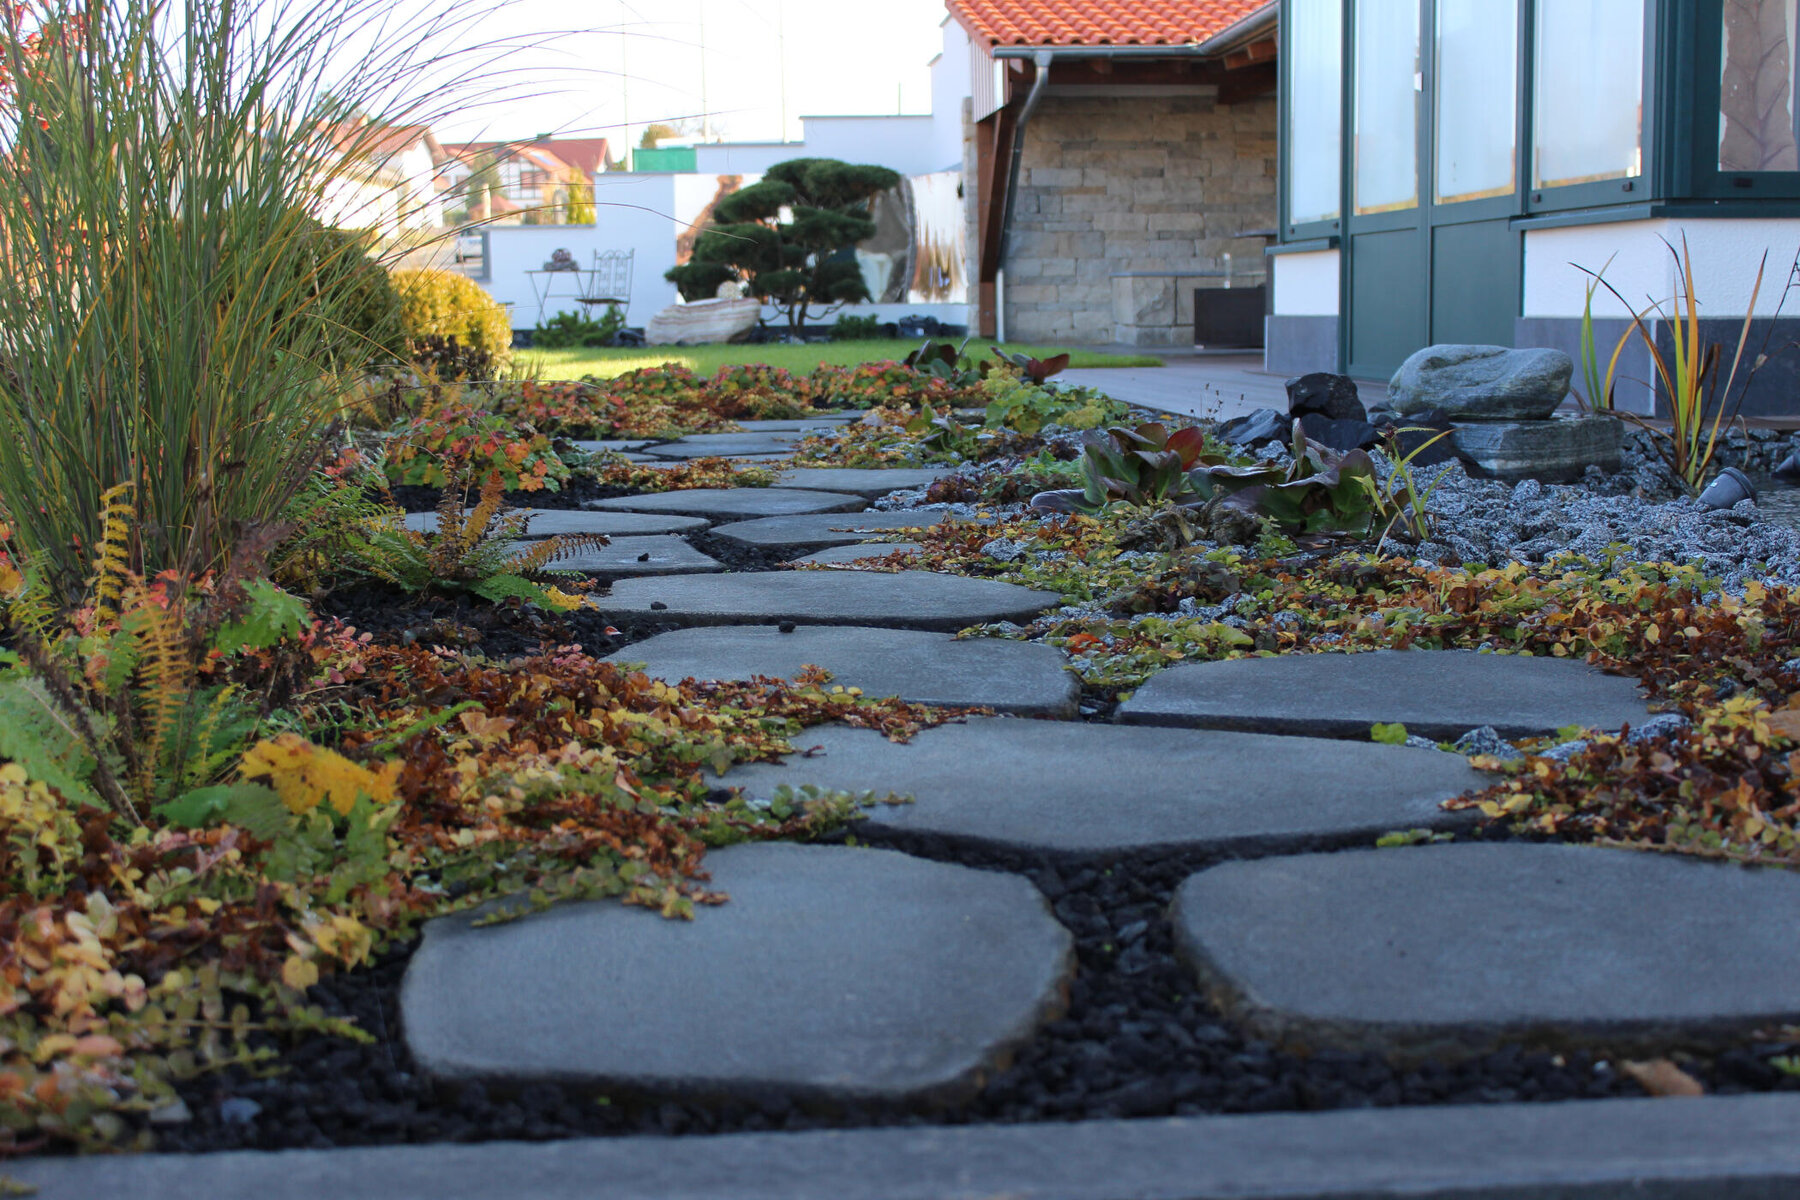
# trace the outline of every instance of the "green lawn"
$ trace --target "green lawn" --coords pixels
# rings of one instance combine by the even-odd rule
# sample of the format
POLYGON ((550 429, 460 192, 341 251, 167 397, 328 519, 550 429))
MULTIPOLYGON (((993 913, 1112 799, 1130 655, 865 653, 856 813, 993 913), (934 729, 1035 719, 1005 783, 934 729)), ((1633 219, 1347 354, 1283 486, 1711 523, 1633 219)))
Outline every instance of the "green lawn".
MULTIPOLYGON (((607 378, 638 369, 675 361, 706 377, 723 366, 746 363, 768 364, 801 374, 821 364, 853 365, 865 362, 904 358, 922 339, 870 339, 803 345, 744 345, 716 344, 688 347, 601 348, 595 349, 523 350, 516 358, 521 367, 543 379, 574 379, 589 375, 607 378)), ((1087 351, 1072 352, 1071 367, 1161 367, 1162 359, 1148 355, 1126 355, 1087 351)), ((1005 349, 1045 357, 1061 352, 1061 348, 1008 344, 1005 349)), ((987 354, 986 343, 971 341, 969 350, 987 354)))

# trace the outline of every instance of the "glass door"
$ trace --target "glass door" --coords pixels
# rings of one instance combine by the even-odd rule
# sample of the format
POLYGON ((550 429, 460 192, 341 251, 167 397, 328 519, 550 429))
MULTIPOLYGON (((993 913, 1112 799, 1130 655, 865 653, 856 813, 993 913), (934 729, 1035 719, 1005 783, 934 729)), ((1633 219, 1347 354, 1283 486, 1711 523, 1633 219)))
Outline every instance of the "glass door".
POLYGON ((1427 331, 1426 262, 1419 192, 1425 85, 1420 4, 1404 0, 1352 0, 1350 30, 1351 97, 1349 163, 1349 205, 1343 246, 1348 263, 1345 311, 1346 370, 1360 376, 1383 376, 1424 342, 1427 331))

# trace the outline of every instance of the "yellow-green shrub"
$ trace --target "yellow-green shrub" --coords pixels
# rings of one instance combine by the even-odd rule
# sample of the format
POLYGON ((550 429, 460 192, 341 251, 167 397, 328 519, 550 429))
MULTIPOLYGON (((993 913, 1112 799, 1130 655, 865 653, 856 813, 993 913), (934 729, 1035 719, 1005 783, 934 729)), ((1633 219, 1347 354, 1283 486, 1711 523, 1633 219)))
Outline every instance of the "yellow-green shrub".
POLYGON ((504 357, 511 346, 511 328, 506 309, 468 277, 440 269, 411 269, 393 272, 393 282, 400 295, 403 330, 409 341, 418 342, 430 337, 455 337, 463 345, 496 357, 504 357))

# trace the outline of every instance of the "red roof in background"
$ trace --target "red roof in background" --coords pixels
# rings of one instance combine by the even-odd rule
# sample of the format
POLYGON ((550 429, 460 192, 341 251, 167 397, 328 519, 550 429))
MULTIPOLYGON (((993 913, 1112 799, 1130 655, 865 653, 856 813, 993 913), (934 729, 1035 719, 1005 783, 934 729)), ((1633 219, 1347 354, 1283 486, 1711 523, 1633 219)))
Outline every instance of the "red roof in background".
POLYGON ((946 0, 947 7, 974 39, 995 46, 1185 45, 1205 41, 1261 10, 1273 6, 1274 0, 946 0))

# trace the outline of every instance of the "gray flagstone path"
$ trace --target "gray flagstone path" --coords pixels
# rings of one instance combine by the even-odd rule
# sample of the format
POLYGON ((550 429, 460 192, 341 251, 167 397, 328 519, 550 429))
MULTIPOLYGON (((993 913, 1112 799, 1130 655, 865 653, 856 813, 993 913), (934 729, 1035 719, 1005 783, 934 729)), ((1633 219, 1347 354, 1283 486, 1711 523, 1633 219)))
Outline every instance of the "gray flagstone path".
POLYGON ((626 579, 614 585, 609 595, 595 598, 596 610, 608 620, 651 620, 683 625, 774 625, 784 622, 839 625, 884 625, 895 628, 953 631, 984 622, 1028 620, 1058 603, 1060 596, 1004 583, 922 571, 887 573, 861 572, 781 571, 660 579, 626 579))
POLYGON ((1517 843, 1415 846, 1226 863, 1195 874, 1178 891, 1173 912, 1179 944, 1210 989, 1235 1015, 1271 1037, 1433 1054, 1480 1051, 1504 1036, 1550 1032, 1557 1042, 1697 1041, 1800 1020, 1800 955, 1793 949, 1793 931, 1800 922, 1800 873, 1618 849, 1517 843))
POLYGON ((1023 878, 919 859, 892 851, 771 843, 728 848, 708 855, 707 870, 732 901, 691 921, 669 921, 652 910, 605 902, 566 904, 526 920, 476 927, 476 913, 432 922, 408 969, 400 1006, 407 1044, 419 1065, 442 1078, 506 1078, 703 1095, 788 1093, 841 1100, 905 1100, 970 1092, 1000 1057, 1057 1012, 1073 962, 1071 938, 1034 887, 1023 878))
POLYGON ((724 565, 693 547, 680 537, 669 535, 616 537, 606 546, 575 551, 549 564, 549 569, 575 571, 607 577, 636 576, 655 576, 708 573, 724 571, 724 565))
POLYGON ((592 500, 583 505, 589 511, 689 515, 716 521, 738 521, 779 515, 853 512, 866 507, 868 502, 860 496, 819 491, 770 487, 766 488, 703 488, 592 500))
MULTIPOLYGON (((523 511, 529 518, 525 536, 531 539, 563 534, 592 533, 611 537, 662 534, 680 534, 706 529, 709 523, 704 518, 669 514, 552 509, 528 509, 523 511)), ((435 512, 407 514, 406 527, 421 532, 436 532, 437 516, 435 512)))
POLYGON ((1392 829, 1468 827, 1470 816, 1442 811, 1440 803, 1487 782, 1459 756, 1410 748, 1262 735, 996 718, 976 718, 925 730, 903 745, 866 729, 826 728, 805 731, 793 740, 798 752, 783 763, 734 766, 720 781, 764 798, 782 784, 854 791, 896 789, 912 796, 913 804, 868 810, 863 822, 870 831, 936 834, 991 846, 1093 855, 1178 849, 1268 853, 1326 840, 1366 844, 1392 829))
POLYGON ((1000 639, 956 639, 947 634, 871 627, 800 626, 789 629, 761 626, 683 628, 638 642, 609 657, 612 661, 645 663, 650 674, 673 681, 685 678, 739 680, 755 676, 792 677, 808 663, 831 671, 834 685, 858 688, 871 697, 896 696, 909 702, 956 706, 987 707, 1018 714, 1069 717, 1075 715, 1079 693, 1078 679, 1066 669, 1067 658, 1052 646, 1000 639))
POLYGON ((810 546, 854 544, 895 530, 926 527, 934 524, 964 520, 942 510, 863 511, 847 517, 830 513, 790 516, 774 516, 735 522, 718 527, 714 532, 719 537, 758 548, 777 552, 810 546))
POLYGON ((926 487, 937 479, 954 472, 954 468, 946 467, 872 469, 798 467, 782 470, 777 476, 777 486, 814 489, 860 494, 872 499, 896 490, 926 487))
POLYGON ((793 564, 837 566, 865 563, 903 553, 913 553, 923 549, 921 544, 913 542, 862 542, 825 548, 790 560, 793 564))
POLYGON ((1639 726, 1650 716, 1634 679, 1607 675, 1574 660, 1471 652, 1376 651, 1356 654, 1323 653, 1182 664, 1156 674, 1119 708, 1120 721, 1358 739, 1367 739, 1372 723, 1405 723, 1410 734, 1448 741, 1485 724, 1509 739, 1547 734, 1567 726, 1616 729, 1626 722, 1639 726))

